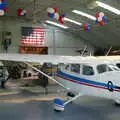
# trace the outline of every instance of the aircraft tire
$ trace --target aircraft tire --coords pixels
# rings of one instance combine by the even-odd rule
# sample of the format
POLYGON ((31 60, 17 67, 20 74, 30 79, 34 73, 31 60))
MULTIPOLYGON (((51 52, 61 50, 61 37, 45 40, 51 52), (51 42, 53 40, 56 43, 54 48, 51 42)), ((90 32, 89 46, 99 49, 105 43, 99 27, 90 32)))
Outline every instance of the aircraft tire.
POLYGON ((75 94, 71 92, 68 92, 67 95, 69 97, 75 97, 75 94))
MULTIPOLYGON (((71 92, 68 92, 67 95, 67 99, 69 100, 73 98, 74 96, 75 98, 75 94, 71 92)), ((74 103, 72 101, 69 103, 74 103)))
POLYGON ((115 100, 115 105, 116 107, 120 107, 120 100, 115 100))
POLYGON ((116 107, 120 107, 120 104, 119 104, 115 102, 115 105, 116 107))
POLYGON ((108 90, 111 92, 113 92, 113 83, 110 81, 108 81, 107 86, 108 86, 108 90))

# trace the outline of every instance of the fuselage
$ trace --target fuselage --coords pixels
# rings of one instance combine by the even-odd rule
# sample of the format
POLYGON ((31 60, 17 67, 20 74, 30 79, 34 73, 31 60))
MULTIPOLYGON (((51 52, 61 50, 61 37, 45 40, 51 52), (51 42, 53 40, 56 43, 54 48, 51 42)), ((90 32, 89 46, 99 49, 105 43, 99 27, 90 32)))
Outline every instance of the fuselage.
POLYGON ((84 62, 76 64, 69 64, 60 66, 57 72, 57 80, 65 86, 70 89, 70 91, 77 93, 81 93, 80 92, 85 95, 94 96, 102 97, 106 98, 115 99, 120 99, 120 69, 119 69, 114 65, 107 62, 95 62, 95 64, 93 60, 93 62, 88 62, 90 63, 84 62))

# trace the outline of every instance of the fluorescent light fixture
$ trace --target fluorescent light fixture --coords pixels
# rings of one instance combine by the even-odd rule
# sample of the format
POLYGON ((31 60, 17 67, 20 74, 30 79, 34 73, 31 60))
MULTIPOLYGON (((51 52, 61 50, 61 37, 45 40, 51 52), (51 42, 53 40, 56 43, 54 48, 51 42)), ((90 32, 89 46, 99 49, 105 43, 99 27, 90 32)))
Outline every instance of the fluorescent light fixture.
POLYGON ((65 17, 64 20, 70 22, 81 26, 83 24, 76 21, 65 17))
POLYGON ((120 15, 120 10, 117 9, 111 6, 106 4, 99 1, 96 1, 96 3, 98 6, 108 10, 109 11, 110 11, 118 15, 120 15))
POLYGON ((75 10, 72 11, 72 12, 80 15, 88 18, 95 21, 96 19, 97 18, 93 16, 88 14, 81 11, 75 10))
POLYGON ((47 20, 46 19, 46 23, 47 23, 60 27, 65 29, 69 27, 62 25, 55 22, 54 22, 47 20))

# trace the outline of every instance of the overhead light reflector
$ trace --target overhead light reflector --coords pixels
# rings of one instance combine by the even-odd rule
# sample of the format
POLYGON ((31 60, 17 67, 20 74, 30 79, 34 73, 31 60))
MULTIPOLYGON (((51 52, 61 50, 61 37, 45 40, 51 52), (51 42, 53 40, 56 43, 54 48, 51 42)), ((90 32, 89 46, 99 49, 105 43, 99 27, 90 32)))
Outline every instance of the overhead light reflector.
POLYGON ((98 6, 108 10, 109 11, 110 11, 118 15, 120 15, 120 10, 117 9, 111 6, 106 4, 99 1, 96 1, 96 3, 98 6))
POLYGON ((62 28, 67 29, 69 27, 59 24, 58 23, 47 20, 46 23, 48 23, 62 28))
POLYGON ((72 11, 72 12, 77 14, 88 18, 95 21, 96 19, 97 18, 93 16, 88 14, 81 11, 75 10, 72 11))
POLYGON ((65 17, 64 20, 78 25, 82 25, 82 23, 76 21, 65 17))

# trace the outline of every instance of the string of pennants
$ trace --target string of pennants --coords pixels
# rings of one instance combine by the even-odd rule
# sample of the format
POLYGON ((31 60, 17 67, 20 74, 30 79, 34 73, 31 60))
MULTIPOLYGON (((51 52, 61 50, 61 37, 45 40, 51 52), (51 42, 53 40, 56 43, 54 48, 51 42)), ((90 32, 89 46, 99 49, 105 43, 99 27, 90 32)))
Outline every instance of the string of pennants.
MULTIPOLYGON (((66 15, 65 13, 59 13, 58 9, 56 8, 49 8, 48 7, 47 12, 48 17, 52 18, 56 20, 57 20, 57 22, 61 23, 59 24, 64 24, 65 22, 64 17, 65 19, 66 15)), ((98 14, 97 12, 95 16, 96 18, 95 24, 101 25, 102 26, 106 24, 107 22, 107 18, 104 14, 103 12, 99 12, 98 14)), ((83 27, 83 30, 88 31, 90 31, 92 26, 91 24, 86 24, 88 23, 85 24, 81 27, 83 27)), ((80 30, 82 30, 81 28, 80 30)))

